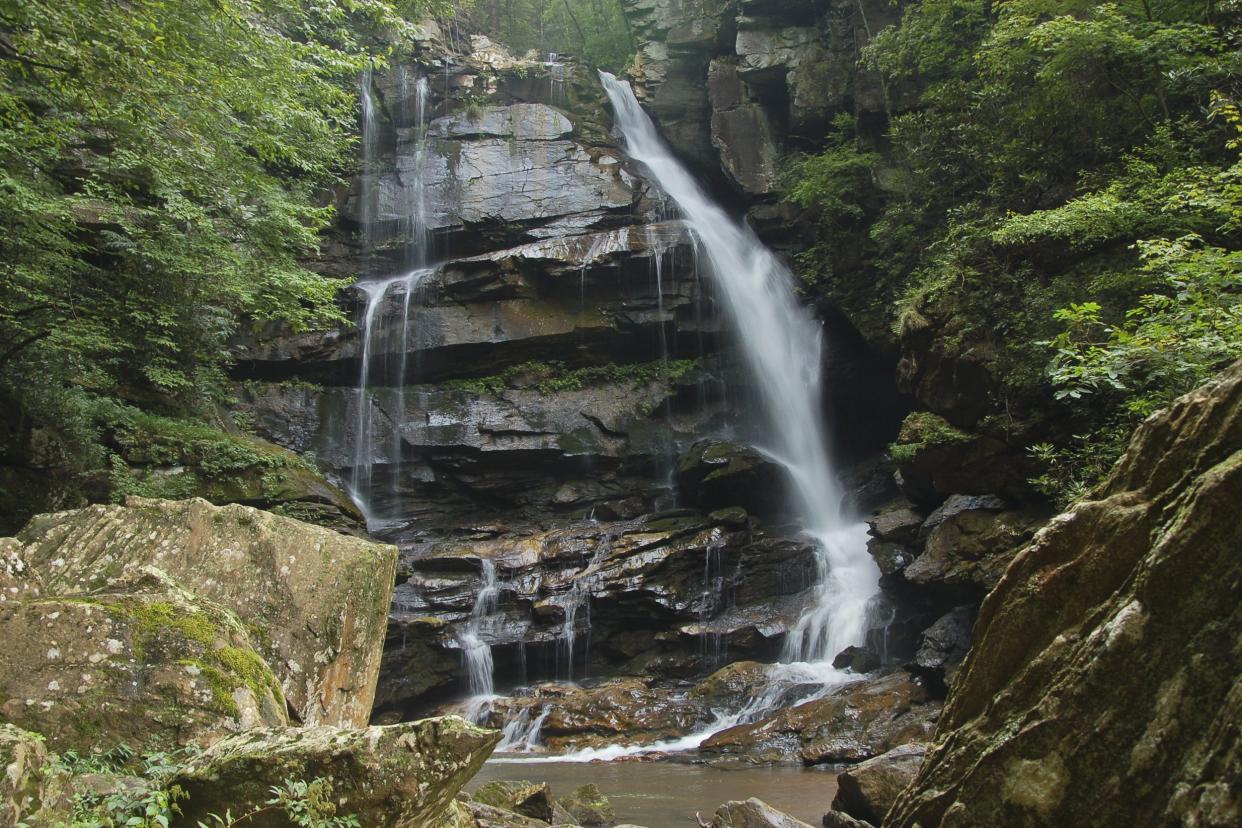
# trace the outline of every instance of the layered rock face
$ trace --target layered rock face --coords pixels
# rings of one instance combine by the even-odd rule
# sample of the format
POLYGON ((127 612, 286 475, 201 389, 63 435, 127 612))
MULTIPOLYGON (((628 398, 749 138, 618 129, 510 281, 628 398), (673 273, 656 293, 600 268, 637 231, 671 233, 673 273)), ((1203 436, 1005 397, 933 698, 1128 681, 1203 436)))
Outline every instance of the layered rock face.
POLYGON ((323 267, 342 276, 361 272, 361 280, 342 292, 343 308, 356 323, 327 336, 260 329, 238 347, 239 396, 260 435, 313 460, 365 504, 373 534, 400 545, 402 557, 377 705, 385 721, 413 714, 466 687, 468 654, 487 658, 499 684, 628 672, 667 677, 701 675, 733 658, 776 658, 784 632, 809 603, 816 572, 811 548, 787 519, 784 471, 745 444, 754 425, 737 415, 752 394, 736 365, 713 293, 686 228, 615 144, 599 79, 585 67, 514 56, 479 36, 465 50, 430 39, 412 62, 366 78, 362 169, 338 201, 341 219, 323 267))
POLYGON ((364 89, 376 112, 366 140, 365 166, 340 201, 341 222, 324 267, 339 273, 362 272, 363 285, 344 291, 345 310, 360 324, 329 336, 262 330, 241 345, 237 376, 250 378, 243 392, 260 433, 316 460, 369 503, 373 515, 443 532, 476 522, 476 513, 527 526, 603 508, 630 517, 650 510, 669 490, 661 469, 671 468, 681 447, 721 418, 717 315, 683 226, 665 219, 659 196, 629 170, 609 133, 605 100, 593 72, 581 66, 515 58, 477 36, 465 53, 431 41, 415 62, 375 75, 364 89), (371 298, 368 285, 388 279, 393 285, 371 298), (418 272, 415 262, 433 262, 434 267, 418 272))
POLYGON ((202 500, 162 501, 131 498, 126 506, 102 506, 35 517, 16 539, 3 540, 5 593, 0 598, 0 627, 13 643, 0 657, 6 719, 48 736, 56 746, 111 746, 123 738, 132 746, 209 742, 236 728, 288 723, 289 717, 306 724, 363 725, 370 716, 396 562, 396 549, 242 506, 215 507, 202 500))
POLYGON ((1242 816, 1239 702, 1242 698, 1242 612, 1237 599, 1242 583, 1242 567, 1237 554, 1242 538, 1234 513, 1242 497, 1242 363, 1140 425, 1123 459, 1101 487, 1041 531, 1020 553, 983 604, 973 647, 939 723, 936 741, 917 777, 888 814, 885 826, 1189 824, 1207 826, 1236 825, 1242 816))

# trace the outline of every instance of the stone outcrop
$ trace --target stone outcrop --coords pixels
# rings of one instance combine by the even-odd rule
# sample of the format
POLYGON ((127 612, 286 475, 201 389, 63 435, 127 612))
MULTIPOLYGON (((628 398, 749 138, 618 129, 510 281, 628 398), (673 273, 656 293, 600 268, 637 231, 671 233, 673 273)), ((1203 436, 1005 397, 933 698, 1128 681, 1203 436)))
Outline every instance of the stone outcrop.
MULTIPOLYGON (((259 808, 271 797, 270 788, 282 786, 286 780, 327 780, 339 815, 356 814, 361 824, 413 828, 435 824, 450 806, 459 790, 477 772, 491 752, 500 735, 454 718, 439 718, 392 726, 347 729, 325 726, 297 729, 256 729, 220 741, 193 760, 175 781, 187 794, 180 823, 192 826, 209 814, 230 810, 235 817, 259 808)), ((257 825, 287 825, 285 816, 266 812, 247 821, 257 825)))
MULTIPOLYGON (((46 643, 38 652, 60 651, 57 668, 90 672, 89 665, 102 665, 90 682, 80 676, 53 678, 59 690, 43 689, 34 701, 8 696, 4 704, 27 708, 80 699, 92 690, 110 664, 123 671, 128 655, 156 672, 181 661, 198 662, 204 674, 183 688, 183 676, 168 686, 213 696, 231 714, 236 687, 206 682, 217 673, 242 671, 254 698, 238 705, 241 714, 252 702, 260 712, 275 702, 283 719, 285 702, 301 723, 363 725, 370 715, 397 555, 392 548, 242 506, 215 507, 202 500, 162 501, 131 498, 125 506, 97 506, 36 517, 6 548, 10 557, 7 577, 30 585, 27 592, 4 596, 5 627, 46 643), (277 687, 267 688, 267 677, 275 674, 277 687), (62 640, 48 635, 48 629, 59 630, 62 640)), ((257 713, 259 722, 276 723, 269 715, 257 713)), ((29 658, 29 654, 11 653, 9 658, 29 658)))
POLYGON ((977 623, 976 642, 958 676, 926 761, 885 821, 891 826, 984 824, 1037 825, 1194 824, 1204 826, 1236 825, 1242 816, 1240 728, 1242 611, 1237 599, 1242 584, 1241 535, 1235 514, 1242 492, 1242 363, 1143 422, 1108 479, 1068 512, 1052 521, 1022 550, 985 601, 977 623))
POLYGON ((904 673, 894 673, 882 678, 851 683, 831 691, 825 697, 786 708, 754 723, 735 726, 709 737, 700 748, 704 753, 733 756, 759 763, 799 761, 805 764, 856 762, 871 758, 899 745, 927 739, 939 714, 939 704, 930 701, 926 691, 904 673))
POLYGON ((151 566, 142 572, 111 579, 107 587, 86 593, 29 596, 1 611, 0 628, 8 644, 0 653, 0 667, 5 697, 1 708, 7 720, 44 736, 55 749, 107 750, 119 744, 153 751, 193 742, 207 744, 245 727, 287 725, 285 700, 275 675, 259 654, 249 632, 233 612, 187 591, 151 566))
POLYGON ((814 556, 808 540, 769 536, 751 525, 743 509, 704 514, 687 510, 622 521, 577 523, 545 532, 511 533, 432 543, 403 562, 405 581, 396 587, 393 620, 382 672, 381 709, 420 710, 420 696, 458 680, 462 636, 471 618, 486 566, 494 569, 499 596, 495 612, 486 619, 484 629, 498 673, 522 680, 578 677, 610 670, 633 674, 688 676, 714 669, 724 657, 775 657, 786 630, 812 598, 807 589, 814 581, 814 556))
POLYGON ((926 753, 926 744, 912 743, 897 747, 883 754, 848 768, 837 776, 837 792, 832 803, 832 809, 876 826, 880 825, 885 814, 903 790, 915 777, 926 753))
POLYGON ((0 766, 4 771, 0 778, 0 824, 12 826, 24 823, 29 816, 43 807, 47 789, 50 757, 45 742, 34 734, 7 722, 0 724, 0 766))
POLYGON ((759 799, 753 797, 743 801, 732 801, 722 804, 717 810, 710 824, 712 828, 810 828, 807 824, 787 814, 776 809, 759 799))

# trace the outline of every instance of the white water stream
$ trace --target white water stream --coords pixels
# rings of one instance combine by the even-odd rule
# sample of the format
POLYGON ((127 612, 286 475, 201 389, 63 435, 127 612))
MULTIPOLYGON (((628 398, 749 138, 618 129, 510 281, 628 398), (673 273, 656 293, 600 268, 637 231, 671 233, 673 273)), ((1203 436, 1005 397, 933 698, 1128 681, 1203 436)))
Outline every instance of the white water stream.
MULTIPOLYGON (((706 193, 668 149, 628 84, 609 74, 600 74, 629 157, 647 167, 651 178, 676 204, 692 233, 734 325, 745 361, 759 394, 766 436, 760 448, 788 471, 794 508, 816 545, 817 580, 813 604, 789 632, 782 665, 774 666, 765 689, 737 711, 717 711, 715 720, 701 730, 672 741, 641 746, 617 745, 559 756, 525 757, 517 761, 598 761, 653 751, 694 750, 708 735, 768 713, 793 685, 810 681, 822 688, 813 695, 820 695, 849 676, 831 667, 831 659, 847 646, 863 644, 869 603, 878 590, 879 571, 866 550, 866 524, 847 516, 842 489, 830 462, 821 416, 821 326, 796 299, 792 274, 747 226, 726 214, 706 193)), ((524 745, 536 742, 527 733, 524 745)))

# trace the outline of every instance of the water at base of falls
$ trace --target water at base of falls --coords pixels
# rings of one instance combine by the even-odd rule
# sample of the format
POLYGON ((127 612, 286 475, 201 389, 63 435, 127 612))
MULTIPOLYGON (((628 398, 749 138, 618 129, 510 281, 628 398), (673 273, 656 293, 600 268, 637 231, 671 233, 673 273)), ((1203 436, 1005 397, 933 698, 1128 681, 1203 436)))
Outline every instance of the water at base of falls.
MULTIPOLYGON (((668 149, 627 84, 602 71, 600 75, 628 155, 648 169, 651 178, 680 210, 733 323, 742 354, 758 392, 767 442, 758 448, 787 469, 794 508, 816 547, 816 580, 812 605, 788 633, 782 664, 773 666, 764 688, 739 710, 716 712, 715 720, 697 731, 674 740, 646 745, 615 745, 556 756, 523 757, 513 761, 605 761, 639 753, 691 751, 712 734, 742 722, 753 721, 790 700, 786 691, 794 685, 811 683, 819 688, 796 701, 805 701, 825 693, 852 675, 830 667, 831 659, 846 646, 864 644, 869 604, 878 591, 879 571, 866 549, 866 525, 846 515, 843 492, 830 463, 820 409, 821 327, 795 297, 792 275, 743 223, 733 220, 709 197, 668 149)), ((523 744, 538 740, 527 732, 523 744)))

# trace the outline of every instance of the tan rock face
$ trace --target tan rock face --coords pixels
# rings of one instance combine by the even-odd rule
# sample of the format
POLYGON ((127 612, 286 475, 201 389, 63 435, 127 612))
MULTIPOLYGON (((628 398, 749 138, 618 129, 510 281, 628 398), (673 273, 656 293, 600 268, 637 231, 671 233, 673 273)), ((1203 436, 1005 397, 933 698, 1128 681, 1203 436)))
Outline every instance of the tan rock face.
POLYGON ((304 724, 364 725, 370 714, 396 565, 396 549, 238 505, 215 507, 202 500, 160 501, 131 498, 125 506, 94 506, 81 510, 38 516, 20 533, 21 557, 45 596, 74 599, 93 593, 109 593, 148 567, 156 567, 191 593, 235 613, 261 655, 278 678, 284 697, 304 724))
MULTIPOLYGON (((386 727, 371 727, 353 730, 326 726, 300 729, 256 729, 218 742, 196 759, 176 781, 188 792, 182 823, 192 826, 211 813, 222 813, 229 808, 235 816, 260 806, 271 796, 269 789, 289 779, 328 779, 339 815, 355 814, 362 825, 416 828, 437 824, 463 785, 478 771, 500 738, 499 733, 478 728, 459 718, 445 717, 386 727)), ((285 826, 288 818, 268 814, 247 821, 256 826, 285 826)))
POLYGON ((845 770, 837 778, 838 789, 832 804, 833 810, 845 813, 855 818, 877 825, 902 791, 915 778, 926 752, 927 746, 918 742, 901 746, 845 770))
POLYGON ((937 740, 915 781, 894 806, 886 826, 1006 825, 1163 825, 1230 826, 1242 824, 1242 601, 1242 525, 1236 518, 1242 498, 1242 362, 1144 423, 1105 485, 1040 531, 1019 554, 985 602, 976 627, 976 642, 957 679, 937 731, 937 740))

